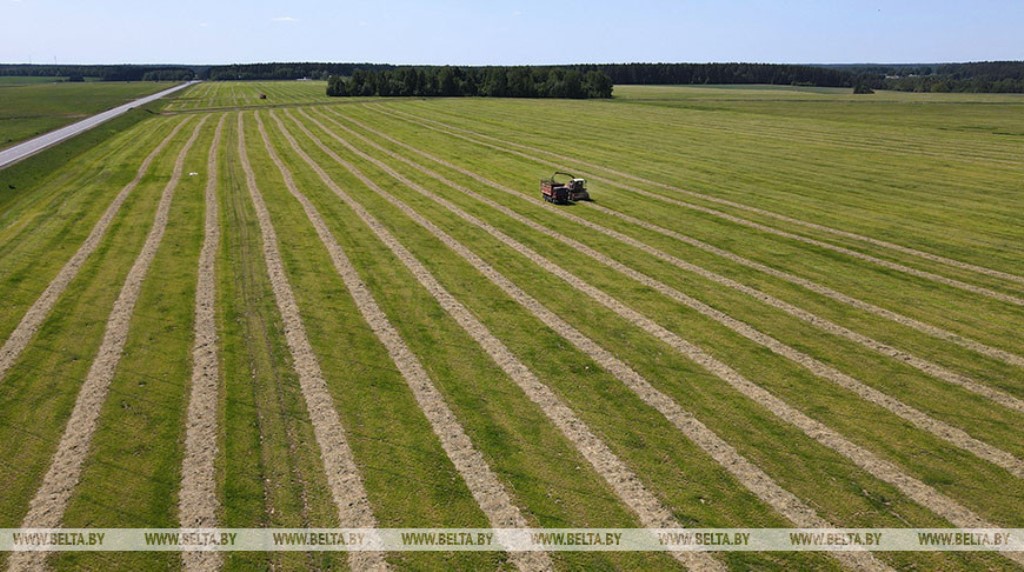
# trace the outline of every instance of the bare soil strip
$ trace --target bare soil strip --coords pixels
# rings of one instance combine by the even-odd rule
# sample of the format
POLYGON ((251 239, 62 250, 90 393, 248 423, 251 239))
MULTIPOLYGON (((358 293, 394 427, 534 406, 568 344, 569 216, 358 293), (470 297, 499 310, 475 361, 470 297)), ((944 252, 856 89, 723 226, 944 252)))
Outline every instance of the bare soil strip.
MULTIPOLYGON (((215 307, 215 264, 220 237, 217 198, 217 159, 226 116, 222 116, 218 123, 208 157, 205 201, 204 240, 200 254, 196 294, 193 357, 190 400, 186 427, 185 446, 179 502, 179 520, 183 528, 205 528, 217 526, 219 503, 216 493, 215 465, 218 435, 217 424, 220 373, 217 352, 217 339, 215 307)), ((219 552, 184 552, 182 556, 185 569, 191 571, 214 571, 220 568, 222 559, 219 552)))
MULTIPOLYGON (((542 233, 642 284, 690 308, 754 342, 802 366, 818 376, 856 394, 866 400, 886 409, 917 427, 1004 469, 1019 478, 1024 478, 1024 461, 1007 452, 972 437, 962 430, 932 417, 844 373, 757 330, 751 326, 623 264, 581 242, 554 231, 502 205, 494 203, 472 190, 393 152, 387 150, 336 122, 331 122, 351 135, 386 154, 504 214, 523 225, 542 233)), ((730 287, 739 289, 777 307, 819 320, 811 314, 712 273, 698 266, 674 258, 677 266, 730 287)), ((622 235, 617 235, 631 244, 656 255, 660 254, 655 249, 622 235)), ((367 159, 383 169, 389 169, 385 164, 366 155, 367 159)), ((437 201, 437 196, 419 187, 420 193, 437 201)), ((837 329, 838 325, 822 320, 837 329)))
POLYGON ((577 158, 535 148, 525 145, 511 142, 466 129, 462 129, 437 121, 420 118, 409 114, 392 110, 396 113, 441 126, 447 129, 459 131, 483 138, 530 151, 542 153, 555 158, 595 169, 599 169, 618 177, 632 180, 645 185, 652 185, 687 196, 731 207, 776 219, 784 222, 867 243, 954 267, 1018 283, 1024 285, 1024 277, 961 261, 882 240, 802 220, 730 200, 683 189, 592 163, 583 161, 577 158))
MULTIPOLYGON (((186 156, 196 140, 207 118, 203 117, 195 127, 191 136, 179 153, 170 179, 164 188, 150 232, 128 275, 111 312, 98 353, 90 368, 50 467, 30 505, 21 528, 54 528, 60 525, 68 503, 80 478, 82 466, 88 454, 90 442, 127 339, 132 315, 146 275, 159 247, 167 225, 172 199, 182 173, 186 156)), ((43 567, 47 552, 14 552, 10 560, 10 570, 29 570, 43 567)))
MULTIPOLYGON (((703 350, 662 327, 603 292, 554 264, 493 226, 473 216, 446 200, 431 193, 384 165, 385 170, 411 188, 427 196, 457 216, 481 229, 567 283, 576 291, 585 293, 596 301, 715 375, 746 396, 763 406, 781 419, 801 429, 806 435, 841 454, 872 475, 896 487, 910 498, 959 527, 970 528, 984 528, 992 526, 970 510, 921 481, 902 472, 898 467, 845 438, 825 425, 809 417, 751 381, 703 350)), ((1024 564, 1024 553, 1007 556, 1024 564)), ((361 153, 335 134, 334 139, 357 152, 361 153)))
MULTIPOLYGON (((765 293, 709 271, 652 247, 636 239, 560 209, 555 209, 550 212, 642 250, 677 267, 744 293, 829 333, 843 337, 891 358, 896 359, 938 379, 960 386, 1009 408, 1024 412, 1024 401, 931 362, 855 332, 765 293)), ((800 285, 839 301, 851 303, 859 308, 866 305, 872 313, 886 312, 897 322, 921 330, 917 325, 943 332, 942 338, 1013 365, 1024 367, 1024 358, 962 338, 950 332, 922 324, 852 298, 802 279, 749 260, 672 231, 593 203, 585 202, 582 204, 631 223, 676 239, 743 265, 800 285)), ((393 138, 354 119, 346 117, 347 121, 394 144, 470 177, 476 181, 528 202, 533 201, 522 193, 393 138)), ((329 117, 331 122, 366 141, 383 152, 416 168, 421 167, 408 159, 367 140, 329 117)), ((430 175, 452 184, 436 174, 430 175)))
MULTIPOLYGON (((282 318, 286 339, 301 386, 334 500, 338 509, 341 526, 356 528, 373 528, 377 525, 357 466, 316 356, 308 339, 292 289, 286 275, 278 246, 277 237, 246 152, 243 116, 238 114, 238 152, 248 188, 257 216, 261 232, 264 256, 276 302, 282 318)), ((348 552, 349 565, 356 570, 388 569, 383 552, 348 552)))
MULTIPOLYGON (((669 397, 655 388, 637 372, 553 313, 448 234, 401 202, 393 199, 359 171, 325 147, 310 133, 303 129, 308 136, 336 161, 346 167, 369 187, 384 197, 445 244, 536 317, 598 363, 637 394, 643 401, 660 412, 688 438, 699 446, 750 490, 781 514, 799 526, 810 527, 833 527, 803 502, 780 486, 669 397)), ((403 262, 459 322, 474 335, 503 368, 589 458, 594 446, 589 444, 594 437, 580 420, 498 340, 463 306, 444 289, 421 263, 360 205, 343 196, 346 201, 403 262), (578 437, 571 423, 576 423, 586 432, 578 437)), ((834 555, 853 569, 888 569, 868 553, 834 555)), ((655 505, 634 501, 627 504, 639 513, 642 507, 655 505)), ((615 473, 605 473, 599 460, 590 460, 606 478, 615 473)), ((643 517, 645 526, 663 526, 646 522, 658 515, 643 517)), ((611 483, 618 489, 622 484, 611 483)))
POLYGON ((130 194, 137 186, 157 156, 170 142, 190 119, 183 119, 141 163, 135 176, 118 194, 92 229, 85 241, 33 304, 0 349, 0 382, 27 346, 64 291, 77 274, 87 259, 97 248, 117 213, 130 194))
MULTIPOLYGON (((707 214, 763 232, 836 252, 886 268, 1014 305, 1024 306, 1024 298, 1000 292, 879 258, 847 248, 782 230, 710 208, 653 193, 642 188, 633 186, 609 179, 593 173, 582 172, 577 169, 577 173, 595 181, 600 181, 658 201, 707 214)), ((496 145, 465 137, 451 130, 467 131, 434 121, 415 118, 403 112, 381 112, 389 115, 406 117, 405 121, 410 121, 441 132, 510 154, 559 167, 561 166, 546 159, 496 145), (437 123, 445 128, 431 127, 422 122, 437 123)), ((548 152, 505 141, 500 142, 506 145, 528 148, 533 151, 562 159, 575 161, 575 164, 585 165, 585 162, 548 152)), ((476 136, 491 139, 495 138, 471 132, 476 136)), ((712 200, 704 195, 698 195, 701 199, 712 200)), ((647 182, 652 185, 665 186, 654 182, 647 182)))
MULTIPOLYGON (((278 124, 293 147, 330 188, 341 198, 414 275, 419 283, 424 286, 452 318, 487 352, 489 356, 524 392, 545 414, 615 491, 624 504, 636 513, 645 527, 660 528, 683 528, 656 496, 646 489, 638 476, 623 463, 576 415, 464 306, 455 299, 429 272, 380 222, 335 184, 326 172, 298 147, 294 140, 278 119, 278 124)), ((679 552, 672 555, 692 570, 725 570, 724 565, 708 554, 679 552)), ((354 166, 339 157, 326 147, 304 128, 299 127, 333 159, 350 171, 366 185, 379 194, 385 193, 377 185, 354 166)))
MULTIPOLYGON (((384 346, 409 386, 445 451, 457 469, 491 524, 496 528, 513 527, 524 528, 529 524, 483 456, 475 447, 418 359, 389 320, 328 228, 325 221, 307 197, 298 190, 291 173, 273 149, 260 121, 259 127, 268 151, 284 177, 288 188, 294 197, 299 200, 322 242, 328 250, 336 270, 353 297, 362 316, 384 346)), ((509 556, 521 570, 549 570, 553 565, 548 555, 541 552, 512 552, 509 556)), ((284 132, 291 146, 317 173, 327 186, 350 205, 352 201, 310 157, 304 153, 289 133, 284 132)))

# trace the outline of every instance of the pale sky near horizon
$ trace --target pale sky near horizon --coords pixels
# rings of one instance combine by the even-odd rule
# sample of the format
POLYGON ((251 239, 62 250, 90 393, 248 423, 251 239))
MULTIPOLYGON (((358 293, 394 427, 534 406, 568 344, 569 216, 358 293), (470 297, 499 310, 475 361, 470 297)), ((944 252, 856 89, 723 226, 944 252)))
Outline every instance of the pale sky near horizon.
POLYGON ((311 61, 484 65, 633 62, 659 62, 880 63, 951 62, 1024 59, 1024 0, 838 0, 834 1, 680 0, 585 1, 579 0, 420 1, 406 0, 252 0, 243 4, 209 0, 0 0, 0 63, 161 63, 210 64, 311 61))

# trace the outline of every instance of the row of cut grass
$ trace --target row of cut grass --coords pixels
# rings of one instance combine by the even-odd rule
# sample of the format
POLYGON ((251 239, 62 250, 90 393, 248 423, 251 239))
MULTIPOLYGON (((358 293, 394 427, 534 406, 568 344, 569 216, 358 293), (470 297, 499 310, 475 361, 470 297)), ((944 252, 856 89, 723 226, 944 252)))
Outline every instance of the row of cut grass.
MULTIPOLYGON (((856 152, 844 145, 851 128, 827 124, 829 108, 822 108, 817 119, 795 120, 716 111, 633 109, 627 115, 615 104, 550 103, 526 111, 527 101, 498 106, 486 101, 462 102, 431 101, 404 108, 433 118, 560 153, 585 157, 606 167, 758 206, 785 209, 783 213, 929 250, 939 249, 958 258, 1023 274, 1017 261, 1004 255, 1002 234, 1015 231, 1010 220, 989 220, 1009 212, 991 200, 996 196, 1013 202, 1012 185, 1020 176, 1020 164, 1014 160, 1014 138, 990 134, 981 140, 982 158, 967 157, 970 135, 943 132, 937 128, 909 131, 888 127, 869 115, 856 127, 868 145, 856 152), (907 150, 923 139, 943 142, 921 153, 907 150), (1007 157, 1004 164, 985 164, 985 158, 1002 153, 1007 157), (827 125, 818 141, 806 141, 807 133, 827 125), (772 140, 775 129, 785 129, 784 136, 772 140), (879 145, 877 138, 888 134, 891 140, 879 145), (901 225, 891 224, 893 214, 900 217, 901 225), (571 137, 551 137, 560 132, 572 133, 571 137), (791 200, 795 191, 801 200, 791 200), (916 194, 919 200, 904 200, 916 194)), ((1014 105, 978 105, 988 111, 987 121, 998 123, 1013 113, 1014 105)))
POLYGON ((192 87, 169 104, 167 110, 173 112, 203 110, 222 108, 270 107, 283 105, 305 104, 330 101, 326 95, 326 81, 225 81, 205 82, 192 87), (263 99, 259 98, 261 94, 267 96, 263 99))
MULTIPOLYGON (((0 231, 0 240, 5 246, 0 257, 0 281, 8 294, 0 308, 0 331, 6 336, 66 263, 72 258, 121 189, 135 177, 140 163, 180 120, 156 121, 115 140, 90 154, 92 162, 69 166, 34 192, 10 204, 4 212, 4 219, 10 223, 0 231), (131 148, 141 143, 140 148, 131 148)), ((160 176, 151 171, 142 180, 155 180, 160 176)))
MULTIPOLYGON (((371 190, 307 139, 296 126, 299 121, 388 192, 439 226, 559 315, 620 357, 825 518, 845 527, 946 526, 929 510, 778 419, 672 349, 587 299, 500 242, 411 190, 298 114, 262 111, 271 140, 413 352, 420 358, 457 417, 532 524, 540 526, 637 526, 635 517, 572 446, 289 146, 271 116, 279 117, 304 148, 352 197, 376 215, 433 274, 575 411, 636 473, 685 526, 784 526, 788 524, 609 374, 537 320, 416 223, 371 190)), ((218 261, 218 312, 223 374, 218 470, 224 527, 345 526, 339 523, 266 274, 259 230, 240 168, 232 114, 223 144, 219 194, 224 237, 218 261)), ((247 112, 245 145, 278 233, 286 271, 381 526, 487 526, 487 521, 434 436, 408 388, 359 314, 299 204, 288 193, 247 112)), ((184 178, 172 206, 171 223, 134 316, 125 355, 105 406, 89 460, 66 519, 69 526, 175 526, 191 345, 196 262, 201 236, 203 177, 184 178)), ((1024 507, 1020 482, 682 307, 353 138, 349 141, 413 181, 436 192, 716 356, 793 405, 1000 525, 1015 526, 1024 507)), ((112 301, 151 223, 156 201, 185 136, 182 131, 126 203, 107 236, 6 380, 0 403, 0 480, 12 485, 0 502, 4 526, 17 526, 46 467, 100 338, 112 301)), ((549 213, 552 207, 489 193, 494 200, 719 308, 832 365, 1017 454, 1019 414, 986 410, 985 402, 845 341, 818 335, 804 324, 615 241, 549 213)), ((918 316, 1014 350, 1012 341, 993 342, 1022 319, 991 304, 887 272, 865 271, 862 264, 608 187, 597 196, 600 204, 689 233, 769 264, 805 275, 875 301, 898 285, 918 316)), ((42 223, 38 242, 25 241, 6 282, 36 293, 48 280, 30 277, 25 260, 68 237, 84 235, 100 211, 88 197, 117 193, 118 185, 64 174, 40 198, 16 203, 0 245, 27 236, 32 219, 42 223), (91 191, 65 202, 59 190, 80 179, 91 191), (51 222, 40 214, 57 204, 64 214, 51 222)), ((582 204, 566 210, 635 235, 652 245, 863 329, 902 342, 907 332, 781 282, 620 221, 607 221, 582 204)), ((534 195, 537 177, 521 174, 542 166, 361 109, 359 104, 335 107, 397 137, 534 195)), ((532 145, 527 129, 505 124, 532 108, 566 126, 570 112, 602 120, 586 103, 515 102, 483 118, 491 103, 468 102, 461 120, 453 103, 402 102, 390 106, 515 136, 532 145)), ((345 568, 343 553, 229 553, 226 568, 345 568)), ((667 555, 642 553, 557 553, 554 559, 561 568, 676 568, 667 555)), ((388 560, 404 569, 508 567, 502 553, 401 553, 388 560)), ((951 569, 1010 568, 995 554, 900 554, 883 555, 892 566, 951 569)), ((837 564, 822 553, 731 553, 720 556, 736 568, 832 568, 837 564)), ((78 554, 59 555, 53 562, 73 567, 177 567, 177 554, 78 554)), ((173 121, 154 120, 136 150, 112 143, 102 151, 124 159, 109 178, 123 180, 173 121)), ((1015 392, 1015 368, 993 369, 959 349, 945 362, 1015 392)), ((216 121, 209 121, 184 170, 201 172, 216 121)), ((949 345, 913 333, 912 346, 932 356, 946 353, 949 345)), ((606 161, 605 150, 573 150, 589 161, 606 161)), ((644 172, 659 176, 672 171, 657 159, 644 172)), ((676 109, 637 115, 647 123, 676 109)), ((465 175, 431 164, 457 181, 465 175)), ((11 307, 12 324, 24 311, 11 307)))
MULTIPOLYGON (((660 250, 727 277, 763 290, 788 302, 897 347, 909 349, 918 355, 962 371, 1014 393, 1021 389, 1014 381, 1020 374, 1018 369, 894 323, 888 319, 876 317, 779 279, 629 223, 603 214, 588 205, 577 205, 563 211, 636 238, 660 250)), ((521 191, 521 198, 516 198, 475 183, 462 174, 438 165, 431 167, 451 179, 472 187, 492 201, 522 212, 535 219, 564 225, 565 233, 587 242, 608 240, 591 230, 575 228, 552 214, 536 197, 535 183, 523 181, 522 173, 540 169, 524 160, 487 154, 461 141, 427 138, 422 144, 417 143, 415 147, 453 158, 454 162, 487 178, 521 191)), ((654 220, 665 227, 689 236, 698 233, 693 224, 682 224, 668 216, 658 218, 658 204, 635 206, 631 214, 641 219, 654 220)), ((382 122, 377 126, 405 141, 414 141, 419 133, 402 124, 382 122)), ((760 262, 777 268, 788 259, 795 259, 800 266, 805 258, 797 251, 783 256, 773 253, 769 244, 768 253, 760 262)), ((907 314, 915 314, 927 321, 938 321, 956 331, 958 323, 944 317, 907 308, 895 308, 907 314)), ((1013 337, 990 333, 986 328, 981 339, 1014 351, 1013 337)), ((624 211, 630 201, 607 197, 603 188, 597 204, 624 211)), ((668 279, 691 282, 695 276, 666 267, 661 274, 668 279)), ((723 247, 757 242, 743 237, 721 233, 723 247)), ((410 152, 377 137, 377 143, 398 153, 410 152)), ((345 115, 361 116, 358 106, 346 106, 345 115)), ((1005 321, 1011 316, 987 316, 988 321, 1005 321)), ((975 311, 972 305, 964 303, 964 313, 975 311)), ((861 299, 870 298, 862 292, 850 292, 861 299)), ((883 298, 876 301, 883 306, 890 303, 883 298)), ((856 275, 859 270, 853 269, 845 272, 856 275)), ((755 312, 754 320, 762 314, 755 312)))
MULTIPOLYGON (((153 164, 154 176, 144 181, 127 200, 112 225, 108 234, 60 299, 32 342, 3 380, 4 389, 0 404, 2 424, 0 432, 2 467, 5 493, 0 500, 0 515, 6 527, 17 527, 47 468, 79 392, 79 388, 94 358, 115 298, 151 226, 159 196, 172 169, 175 157, 189 135, 184 129, 153 164)), ((137 314, 155 324, 160 324, 161 314, 139 307, 137 314)))
MULTIPOLYGON (((553 282, 550 278, 529 267, 529 263, 524 267, 518 264, 505 274, 511 277, 519 277, 515 280, 528 290, 533 291, 534 295, 543 300, 558 301, 559 305, 555 307, 558 312, 585 331, 589 330, 591 335, 598 339, 605 340, 610 338, 615 340, 616 353, 625 348, 630 346, 631 342, 626 342, 627 336, 637 334, 627 334, 629 328, 624 328, 621 333, 609 336, 611 330, 618 332, 618 328, 609 329, 609 325, 615 321, 599 311, 591 314, 592 309, 581 303, 563 284, 553 282)), ((384 182, 387 176, 376 172, 372 167, 363 165, 369 173, 377 173, 370 176, 381 181, 383 186, 389 191, 401 194, 402 199, 444 227, 451 233, 489 260, 496 266, 505 271, 518 257, 509 254, 507 248, 495 245, 491 246, 493 240, 481 233, 465 229, 465 224, 451 220, 443 220, 450 217, 428 204, 407 192, 403 192, 400 186, 384 182)), ((651 378, 657 384, 661 384, 663 379, 687 378, 691 375, 695 377, 706 376, 703 372, 693 369, 693 366, 685 366, 681 365, 677 368, 659 368, 658 375, 651 378), (668 376, 667 372, 675 372, 668 376)), ((385 206, 374 196, 368 194, 360 195, 360 200, 366 202, 368 208, 375 212, 384 212, 390 208, 385 206)), ((806 444, 806 438, 794 435, 793 441, 806 448, 813 450, 818 449, 814 453, 827 458, 834 455, 830 452, 823 452, 815 445, 806 444)), ((422 231, 416 233, 411 230, 404 230, 399 235, 412 237, 418 234, 420 238, 410 238, 410 244, 420 244, 429 241, 422 237, 422 231)), ((923 509, 916 507, 916 511, 925 522, 937 522, 923 509)), ((607 421, 607 410, 599 410, 594 414, 599 418, 594 422, 607 421)), ((708 391, 721 391, 721 382, 712 379, 708 391)), ((442 276, 448 276, 453 273, 449 262, 440 262, 445 265, 445 272, 438 272, 442 276)), ((644 340, 641 335, 634 343, 643 346, 651 346, 650 340, 644 340)), ((780 463, 777 458, 775 468, 785 466, 786 471, 791 470, 790 464, 787 460, 780 463)), ((712 415, 705 416, 697 415, 710 423, 710 419, 716 415, 721 419, 721 412, 717 411, 712 415)), ((900 495, 889 490, 880 495, 891 499, 900 495)), ((686 392, 686 396, 682 398, 682 402, 689 403, 694 399, 690 392, 686 392)), ((873 489, 880 486, 883 490, 889 488, 885 485, 880 485, 875 481, 866 487, 873 489)), ((824 493, 835 503, 837 499, 834 491, 829 491, 824 493)), ((424 260, 445 260, 442 255, 432 257, 423 257, 424 260)), ((844 465, 843 461, 832 458, 829 465, 844 465)), ((743 416, 748 420, 737 425, 746 426, 750 418, 755 418, 759 415, 743 416)), ((667 391, 678 396, 677 390, 670 388, 662 387, 667 391)), ((724 401, 731 402, 743 401, 734 396, 724 401)), ((812 482, 820 480, 820 476, 809 478, 805 482, 812 482)), ((860 478, 870 482, 874 480, 863 474, 860 478)), ((784 432, 793 430, 787 427, 776 428, 784 432)), ((654 431, 640 431, 644 435, 657 433, 654 431)), ((718 408, 724 408, 729 407, 720 401, 718 408)), ((847 514, 861 514, 859 510, 854 510, 847 514)), ((571 382, 580 383, 580 378, 574 378, 571 382)), ((716 505, 715 509, 723 510, 722 505, 716 505)), ((815 503, 825 501, 815 497, 815 503)), ((861 491, 866 489, 857 489, 858 494, 852 496, 857 497, 861 491)), ((603 433, 613 439, 612 433, 603 433)), ((649 474, 649 471, 638 471, 642 474, 649 474)), ((846 469, 855 474, 860 471, 846 469)), ((823 492, 819 490, 816 495, 821 496, 823 492)), ((761 411, 762 418, 768 413, 761 411)), ((737 419, 733 418, 733 424, 735 427, 737 419)), ((660 366, 661 359, 655 361, 660 366)), ((659 487, 659 491, 664 492, 664 488, 659 487)), ((863 496, 858 501, 864 502, 863 496)), ((778 424, 770 420, 770 424, 778 424)), ((910 512, 914 512, 914 508, 910 508, 910 512)), ((480 315, 487 315, 484 311, 480 315)), ((565 351, 562 347, 559 352, 565 351)), ((721 518, 720 513, 716 518, 721 518)), ((912 503, 907 507, 913 507, 912 503)), ((843 500, 849 502, 848 498, 843 500)), ((358 163, 358 159, 354 159, 358 163)))
MULTIPOLYGON (((178 492, 181 475, 185 421, 188 404, 197 266, 203 233, 203 191, 206 177, 190 177, 186 174, 204 169, 217 119, 210 118, 186 158, 183 175, 175 190, 166 232, 145 281, 136 307, 145 311, 133 317, 125 348, 105 401, 81 476, 63 520, 68 527, 142 527, 173 528, 178 525, 178 492)), ((118 556, 118 565, 139 568, 167 567, 179 559, 178 554, 137 552, 118 556)), ((71 552, 53 559, 56 567, 100 568, 110 555, 85 552, 71 552)))
MULTIPOLYGON (((1001 302, 982 300, 976 295, 883 269, 873 269, 869 264, 834 253, 769 235, 706 215, 675 207, 603 185, 592 189, 600 204, 681 232, 754 260, 834 288, 873 303, 1011 351, 1016 349, 1011 333, 1019 328, 1019 311, 1001 302)), ((534 166, 518 157, 499 159, 492 150, 419 128, 405 127, 410 130, 401 136, 417 139, 423 137, 423 148, 439 149, 458 157, 460 162, 475 167, 486 176, 535 196, 536 183, 522 174, 550 167, 534 166)), ((585 208, 572 209, 602 224, 605 218, 585 208)), ((676 243, 669 252, 682 252, 685 257, 690 249, 676 243)), ((744 274, 751 274, 750 270, 740 270, 744 274)))
MULTIPOLYGON (((485 192, 490 201, 502 203, 567 236, 584 238, 588 245, 671 286, 686 292, 739 319, 856 377, 929 412, 938 412, 940 417, 962 427, 984 439, 1021 454, 1014 427, 1022 421, 1019 414, 993 405, 990 401, 944 382, 930 377, 895 360, 880 355, 844 339, 822 335, 819 330, 809 328, 802 322, 740 293, 732 291, 690 273, 681 272, 675 267, 557 216, 541 202, 534 200, 532 204, 485 192)), ((447 192, 442 186, 437 188, 449 198, 486 218, 491 210, 477 201, 464 199, 460 193, 447 192)), ((534 243, 541 252, 564 251, 567 247, 546 237, 537 237, 534 243)), ((594 266, 590 259, 581 255, 557 256, 557 261, 569 262, 578 259, 581 271, 588 272, 594 266)), ((426 184, 437 186, 435 181, 403 166, 408 177, 419 178, 426 184)), ((520 223, 510 221, 499 225, 513 235, 519 230, 520 223)), ((617 275, 602 268, 597 273, 612 276, 611 283, 622 281, 617 275)), ((1011 368, 1005 365, 1006 376, 1001 382, 1008 383, 1013 379, 1011 368)))
MULTIPOLYGON (((397 370, 356 309, 300 206, 288 193, 279 172, 267 154, 251 115, 246 116, 246 141, 251 160, 279 236, 283 258, 310 339, 344 426, 378 522, 383 526, 425 526, 428 522, 451 527, 462 521, 486 527, 486 521, 442 449, 397 370)), ((499 554, 390 554, 389 561, 414 567, 444 566, 467 567, 494 567, 499 554)))
MULTIPOLYGON (((475 445, 506 485, 530 521, 540 526, 636 526, 635 518, 624 509, 604 482, 501 371, 463 330, 457 326, 383 245, 376 240, 355 216, 292 154, 286 141, 274 134, 276 148, 294 167, 297 180, 335 229, 335 234, 381 305, 426 368, 475 445)), ((673 567, 664 554, 556 554, 554 559, 574 567, 673 567)), ((394 489, 379 489, 368 466, 366 481, 371 497, 383 508, 378 515, 384 526, 401 513, 386 518, 394 501, 394 489)), ((342 170, 328 164, 313 146, 303 149, 319 159, 344 188, 357 192, 361 185, 342 170)), ((469 515, 456 514, 446 525, 463 527, 476 521, 480 527, 488 524, 475 507, 469 515)), ((329 264, 309 273, 311 280, 329 281, 329 264)), ((324 361, 330 370, 344 367, 345 357, 338 362, 324 361)), ((428 514, 412 522, 421 527, 430 522, 428 514)), ((412 514, 424 510, 425 499, 419 498, 412 514)), ((404 399, 412 401, 407 389, 403 388, 404 399)), ((346 358, 361 365, 367 362, 346 358)))
MULTIPOLYGON (((260 232, 238 158, 238 139, 234 115, 228 117, 222 151, 223 165, 219 195, 223 239, 218 261, 218 314, 224 385, 222 393, 223 433, 221 464, 218 478, 223 512, 223 527, 280 527, 339 526, 337 516, 296 373, 291 367, 291 359, 264 262, 260 232)), ((280 567, 291 569, 344 567, 345 555, 325 553, 237 553, 225 554, 225 567, 229 570, 280 567)))

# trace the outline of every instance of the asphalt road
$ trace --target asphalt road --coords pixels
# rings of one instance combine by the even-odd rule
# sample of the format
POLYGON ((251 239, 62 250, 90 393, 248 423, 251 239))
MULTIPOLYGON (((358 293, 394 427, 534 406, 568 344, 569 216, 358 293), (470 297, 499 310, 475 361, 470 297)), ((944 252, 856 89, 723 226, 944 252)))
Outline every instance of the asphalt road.
POLYGON ((57 144, 118 116, 137 106, 143 105, 190 86, 199 82, 191 81, 111 109, 75 123, 39 136, 4 150, 0 152, 0 169, 5 168, 47 148, 57 144))

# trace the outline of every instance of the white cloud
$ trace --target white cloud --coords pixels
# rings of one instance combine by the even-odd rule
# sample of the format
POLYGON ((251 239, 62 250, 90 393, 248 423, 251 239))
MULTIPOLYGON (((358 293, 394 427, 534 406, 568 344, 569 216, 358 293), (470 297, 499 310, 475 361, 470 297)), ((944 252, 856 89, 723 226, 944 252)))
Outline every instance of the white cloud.
POLYGON ((298 19, 291 16, 282 16, 278 17, 272 18, 272 21, 279 22, 298 22, 299 20, 298 19))

